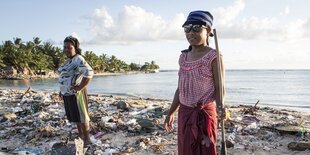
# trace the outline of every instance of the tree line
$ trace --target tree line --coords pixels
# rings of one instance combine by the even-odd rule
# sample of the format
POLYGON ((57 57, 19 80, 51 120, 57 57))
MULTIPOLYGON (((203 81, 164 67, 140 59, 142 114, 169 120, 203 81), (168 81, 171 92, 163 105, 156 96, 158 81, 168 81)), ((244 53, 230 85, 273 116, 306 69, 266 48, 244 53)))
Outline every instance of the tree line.
MULTIPOLYGON (((48 70, 55 70, 61 66, 65 61, 66 57, 61 48, 55 46, 49 42, 42 42, 39 37, 35 37, 32 41, 23 42, 21 38, 14 38, 13 41, 9 40, 3 42, 0 46, 0 68, 3 68, 11 66, 15 68, 19 71, 21 71, 25 68, 33 75, 35 71, 48 70)), ((146 62, 142 65, 136 63, 132 63, 128 64, 125 61, 118 59, 115 55, 109 56, 106 54, 97 55, 92 51, 86 51, 82 53, 85 59, 96 72, 109 72, 132 71, 145 71, 159 69, 159 67, 154 61, 146 62)))

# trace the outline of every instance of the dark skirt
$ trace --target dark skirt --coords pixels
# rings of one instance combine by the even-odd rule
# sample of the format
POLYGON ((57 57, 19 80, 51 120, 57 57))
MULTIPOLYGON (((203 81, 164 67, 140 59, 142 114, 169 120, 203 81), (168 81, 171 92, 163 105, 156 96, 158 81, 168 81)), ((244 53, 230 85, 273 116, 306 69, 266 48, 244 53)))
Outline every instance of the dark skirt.
POLYGON ((211 102, 203 105, 198 106, 194 108, 190 107, 180 104, 178 115, 178 155, 216 155, 216 148, 217 126, 217 121, 216 106, 215 102, 211 102), (203 139, 204 135, 210 137, 211 143, 209 147, 201 144, 203 139))
POLYGON ((70 122, 84 123, 89 122, 88 107, 88 102, 86 89, 82 89, 84 90, 79 91, 74 95, 67 96, 63 96, 65 110, 67 118, 70 122))

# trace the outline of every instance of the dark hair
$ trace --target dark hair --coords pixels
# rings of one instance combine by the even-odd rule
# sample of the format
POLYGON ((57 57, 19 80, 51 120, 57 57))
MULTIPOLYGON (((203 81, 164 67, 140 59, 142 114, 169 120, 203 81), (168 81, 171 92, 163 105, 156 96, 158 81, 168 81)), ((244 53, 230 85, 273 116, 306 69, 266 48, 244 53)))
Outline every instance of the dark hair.
POLYGON ((72 43, 75 49, 77 54, 81 55, 82 50, 81 50, 79 41, 78 40, 78 39, 72 36, 69 36, 64 39, 64 43, 70 42, 71 43, 72 43))

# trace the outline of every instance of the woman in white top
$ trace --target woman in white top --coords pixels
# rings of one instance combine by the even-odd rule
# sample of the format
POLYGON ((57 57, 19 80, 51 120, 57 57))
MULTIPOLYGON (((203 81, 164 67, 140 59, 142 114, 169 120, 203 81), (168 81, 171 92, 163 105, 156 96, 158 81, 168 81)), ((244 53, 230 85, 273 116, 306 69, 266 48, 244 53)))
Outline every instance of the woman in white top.
POLYGON ((58 69, 59 75, 60 93, 60 97, 63 98, 66 114, 68 120, 77 124, 78 131, 79 133, 79 137, 84 140, 84 144, 86 145, 90 144, 89 127, 88 104, 87 94, 86 87, 90 82, 93 76, 93 71, 89 64, 85 60, 81 55, 81 50, 79 47, 79 42, 77 38, 70 36, 65 38, 64 43, 64 52, 68 58, 64 65, 58 69))

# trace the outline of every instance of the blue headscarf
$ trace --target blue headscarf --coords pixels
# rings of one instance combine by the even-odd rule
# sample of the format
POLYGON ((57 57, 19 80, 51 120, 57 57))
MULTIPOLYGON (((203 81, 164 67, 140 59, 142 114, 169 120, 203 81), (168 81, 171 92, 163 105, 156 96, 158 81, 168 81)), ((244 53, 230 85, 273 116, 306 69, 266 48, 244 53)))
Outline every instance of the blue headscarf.
POLYGON ((206 26, 210 28, 212 28, 213 22, 213 17, 211 13, 207 11, 203 11, 197 10, 199 11, 194 11, 190 12, 190 13, 187 18, 187 19, 183 25, 182 26, 190 24, 197 25, 202 25, 206 26))

